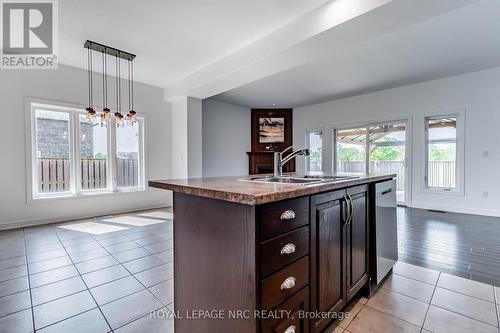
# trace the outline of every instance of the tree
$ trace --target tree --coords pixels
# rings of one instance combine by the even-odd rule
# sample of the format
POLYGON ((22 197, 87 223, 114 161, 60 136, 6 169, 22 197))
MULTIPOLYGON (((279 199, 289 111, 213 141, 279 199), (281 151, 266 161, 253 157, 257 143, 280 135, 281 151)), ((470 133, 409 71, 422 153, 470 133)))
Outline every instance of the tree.
POLYGON ((352 147, 344 147, 340 146, 338 152, 338 157, 339 161, 364 161, 365 159, 365 152, 361 149, 356 148, 352 147))
POLYGON ((434 161, 454 161, 456 158, 456 148, 454 144, 430 144, 429 147, 429 160, 434 161))
POLYGON ((94 159, 105 160, 107 157, 107 155, 102 153, 97 153, 96 155, 95 153, 94 159))
POLYGON ((321 151, 322 150, 318 149, 311 152, 309 157, 311 161, 316 162, 320 162, 321 160, 321 151))
POLYGON ((376 143, 388 143, 397 141, 397 139, 385 136, 376 142, 370 156, 371 160, 376 161, 396 161, 404 159, 404 147, 396 145, 397 143, 393 145, 381 145, 377 146, 376 143))

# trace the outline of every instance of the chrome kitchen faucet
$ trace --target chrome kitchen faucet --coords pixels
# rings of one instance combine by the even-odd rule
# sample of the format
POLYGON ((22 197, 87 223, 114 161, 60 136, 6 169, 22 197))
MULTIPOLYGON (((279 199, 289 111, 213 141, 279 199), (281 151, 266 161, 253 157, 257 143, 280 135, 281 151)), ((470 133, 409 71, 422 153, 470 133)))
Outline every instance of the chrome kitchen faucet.
POLYGON ((292 152, 284 158, 283 159, 283 154, 288 151, 294 148, 293 147, 292 145, 281 152, 275 152, 274 155, 274 177, 282 177, 283 173, 283 166, 288 162, 294 158, 300 155, 305 156, 309 156, 309 149, 303 149, 297 150, 292 152))

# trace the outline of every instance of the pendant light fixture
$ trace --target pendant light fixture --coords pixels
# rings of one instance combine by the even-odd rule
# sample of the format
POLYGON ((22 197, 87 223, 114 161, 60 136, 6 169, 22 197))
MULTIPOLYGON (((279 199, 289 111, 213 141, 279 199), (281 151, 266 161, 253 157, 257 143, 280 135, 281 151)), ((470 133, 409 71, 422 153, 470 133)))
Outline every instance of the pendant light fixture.
POLYGON ((117 55, 116 58, 116 92, 117 106, 116 108, 117 112, 115 112, 116 122, 116 126, 119 127, 124 126, 124 117, 122 113, 121 112, 121 70, 120 61, 117 55))
POLYGON ((88 52, 88 105, 86 109, 88 122, 95 124, 99 116, 101 126, 108 126, 111 120, 111 111, 108 106, 108 67, 107 60, 108 56, 114 56, 116 61, 116 67, 115 71, 116 81, 116 112, 114 113, 115 123, 117 127, 122 127, 128 124, 132 126, 138 121, 136 112, 134 109, 134 85, 133 62, 135 55, 121 50, 98 43, 87 40, 84 45, 88 52), (102 54, 102 94, 103 112, 98 116, 94 108, 93 91, 93 50, 102 54), (125 117, 122 112, 121 75, 121 59, 128 60, 128 112, 125 117))
POLYGON ((101 115, 101 127, 106 127, 109 125, 110 117, 110 110, 107 103, 108 102, 107 97, 107 60, 106 55, 104 51, 102 51, 102 56, 103 78, 103 112, 101 115))
POLYGON ((88 51, 88 82, 89 96, 88 107, 86 108, 87 114, 87 120, 94 125, 95 121, 96 112, 93 108, 93 72, 92 53, 90 49, 88 51))
POLYGON ((136 123, 137 120, 136 113, 133 108, 133 96, 134 98, 133 89, 133 62, 129 60, 128 67, 128 87, 129 107, 129 113, 127 114, 127 118, 129 122, 132 126, 136 123))

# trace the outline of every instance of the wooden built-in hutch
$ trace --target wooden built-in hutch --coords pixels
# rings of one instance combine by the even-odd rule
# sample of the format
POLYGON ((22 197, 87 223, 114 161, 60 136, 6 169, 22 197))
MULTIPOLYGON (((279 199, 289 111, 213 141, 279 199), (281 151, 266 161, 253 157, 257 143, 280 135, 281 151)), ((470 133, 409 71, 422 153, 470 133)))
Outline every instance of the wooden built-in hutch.
MULTIPOLYGON (((274 152, 280 152, 292 145, 292 129, 293 123, 292 109, 251 109, 252 115, 251 130, 252 134, 251 151, 247 153, 249 157, 249 174, 264 174, 273 172, 273 158, 274 152), (279 127, 277 136, 269 138, 262 135, 262 128, 263 122, 268 120, 273 124, 272 120, 276 121, 279 127)), ((293 160, 284 165, 283 172, 295 172, 295 161, 293 160)))

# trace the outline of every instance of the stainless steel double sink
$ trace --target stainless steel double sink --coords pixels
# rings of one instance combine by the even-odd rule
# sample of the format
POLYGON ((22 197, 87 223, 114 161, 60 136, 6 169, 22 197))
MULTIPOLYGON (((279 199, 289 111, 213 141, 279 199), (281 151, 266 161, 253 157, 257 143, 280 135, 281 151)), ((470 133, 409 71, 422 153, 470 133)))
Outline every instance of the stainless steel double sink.
POLYGON ((280 183, 289 184, 304 185, 326 183, 331 182, 342 181, 346 180, 359 178, 359 176, 345 175, 332 176, 322 175, 306 175, 304 176, 283 176, 279 177, 269 176, 250 177, 242 180, 261 183, 280 183))

